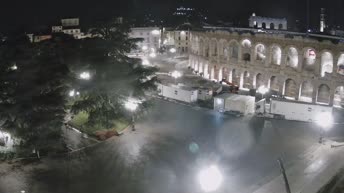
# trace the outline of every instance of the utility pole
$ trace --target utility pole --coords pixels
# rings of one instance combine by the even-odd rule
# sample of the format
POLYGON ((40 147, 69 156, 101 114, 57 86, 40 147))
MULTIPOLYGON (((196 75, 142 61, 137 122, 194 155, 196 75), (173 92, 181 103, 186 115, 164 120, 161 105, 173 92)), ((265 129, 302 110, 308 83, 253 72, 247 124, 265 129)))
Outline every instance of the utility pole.
POLYGON ((287 193, 291 193, 291 192, 287 176, 285 172, 284 163, 283 165, 283 161, 280 157, 277 161, 278 161, 281 171, 281 173, 282 173, 285 184, 285 188, 287 193))

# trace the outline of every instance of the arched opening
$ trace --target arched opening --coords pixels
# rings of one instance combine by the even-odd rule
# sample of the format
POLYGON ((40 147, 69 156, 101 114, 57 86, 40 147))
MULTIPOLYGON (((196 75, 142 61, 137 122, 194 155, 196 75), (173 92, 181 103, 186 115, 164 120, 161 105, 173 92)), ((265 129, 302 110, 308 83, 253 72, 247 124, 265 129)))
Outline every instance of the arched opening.
POLYGON ((321 84, 318 88, 317 99, 317 103, 325 104, 329 104, 330 102, 330 88, 329 86, 325 84, 321 84))
POLYGON ((329 52, 323 52, 321 58, 321 76, 324 77, 325 75, 325 73, 332 73, 333 71, 333 57, 331 53, 329 52))
POLYGON ((194 70, 197 74, 199 70, 199 64, 197 63, 195 63, 194 70))
POLYGON ((210 53, 209 45, 207 42, 205 45, 205 56, 208 57, 210 56, 210 54, 209 51, 210 53))
POLYGON ((270 90, 277 91, 278 92, 279 91, 279 87, 278 80, 276 76, 272 76, 269 81, 269 86, 270 90))
POLYGON ((199 42, 199 44, 197 54, 202 55, 200 56, 204 56, 204 50, 203 52, 204 48, 204 42, 202 38, 199 42))
POLYGON ((316 54, 315 50, 311 48, 307 49, 306 49, 304 53, 303 64, 303 69, 309 71, 313 71, 315 70, 316 54))
POLYGON ((246 39, 242 41, 242 55, 243 53, 242 59, 245 61, 251 61, 251 47, 252 45, 250 40, 246 39))
POLYGON ((265 52, 265 46, 262 44, 257 44, 255 48, 256 57, 255 55, 256 60, 260 61, 264 61, 266 57, 265 52))
POLYGON ((282 52, 280 47, 276 46, 272 46, 271 50, 272 54, 271 59, 271 63, 275 65, 279 65, 281 64, 281 60, 282 52))
POLYGON ((229 72, 228 68, 224 67, 222 70, 222 77, 221 82, 222 80, 223 79, 224 79, 228 80, 229 76, 229 72))
POLYGON ((262 24, 262 29, 266 29, 266 23, 264 21, 262 24))
POLYGON ((293 68, 297 68, 298 66, 298 52, 296 48, 292 47, 290 47, 287 52, 287 54, 286 65, 293 68))
POLYGON ((217 46, 217 40, 213 39, 211 41, 211 56, 217 56, 218 52, 217 54, 217 48, 218 44, 217 46))
POLYGON ((238 59, 239 51, 239 44, 237 42, 233 41, 229 44, 229 56, 234 59, 238 59))
POLYGON ((344 86, 340 86, 336 88, 334 98, 334 106, 336 107, 340 107, 344 108, 344 86))
POLYGON ((210 65, 206 64, 204 66, 204 73, 203 73, 205 78, 209 79, 210 78, 209 75, 209 66, 210 65))
POLYGON ((279 24, 278 27, 279 30, 282 30, 283 29, 283 25, 281 24, 279 24))
POLYGON ((284 87, 284 91, 283 93, 286 98, 295 100, 297 96, 297 87, 296 82, 292 79, 287 79, 285 82, 284 87))
POLYGON ((342 74, 340 75, 344 75, 344 54, 341 54, 338 59, 337 68, 337 73, 342 74))
POLYGON ((302 101, 308 102, 312 102, 313 90, 313 84, 309 81, 305 81, 301 84, 300 89, 300 93, 299 100, 302 101))
POLYGON ((264 86, 264 84, 263 77, 261 73, 258 73, 255 77, 255 88, 257 89, 262 86, 264 86))
POLYGON ((213 67, 215 66, 211 67, 210 78, 210 80, 214 80, 215 78, 215 67, 213 67))
POLYGON ((251 88, 250 73, 247 71, 246 70, 243 74, 243 88, 250 89, 251 88))
MULTIPOLYGON (((216 66, 214 66, 214 80, 217 80, 218 82, 220 73, 219 71, 221 71, 219 70, 223 71, 216 66)), ((221 73, 222 75, 222 72, 221 73)))
POLYGON ((230 82, 235 85, 239 85, 240 81, 240 77, 239 73, 235 70, 237 69, 233 69, 230 73, 231 78, 230 82))
POLYGON ((199 63, 198 71, 200 75, 202 73, 203 75, 203 64, 201 63, 199 63))
POLYGON ((270 23, 270 29, 274 30, 275 28, 275 27, 274 23, 270 23))

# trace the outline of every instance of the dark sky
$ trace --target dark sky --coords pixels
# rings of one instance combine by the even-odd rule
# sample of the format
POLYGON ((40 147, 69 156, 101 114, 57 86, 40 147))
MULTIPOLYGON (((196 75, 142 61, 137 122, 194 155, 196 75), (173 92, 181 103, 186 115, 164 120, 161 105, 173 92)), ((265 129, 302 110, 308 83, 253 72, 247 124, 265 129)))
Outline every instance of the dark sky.
MULTIPOLYGON (((109 17, 113 15, 125 15, 129 14, 139 16, 145 9, 155 14, 159 14, 163 15, 169 12, 167 11, 182 3, 190 4, 195 7, 199 7, 208 12, 210 17, 215 16, 229 20, 240 20, 245 23, 250 14, 254 12, 258 15, 276 17, 286 17, 290 23, 296 19, 305 20, 306 14, 306 0, 211 0, 118 0, 29 0, 25 1, 21 0, 10 0, 2 2, 0 14, 0 30, 16 28, 20 26, 29 26, 41 24, 51 24, 61 17, 76 16, 80 16, 84 21, 98 18, 109 17)), ((310 0, 311 4, 311 20, 313 25, 318 25, 320 7, 326 7, 329 19, 333 22, 344 25, 344 0, 310 0)))

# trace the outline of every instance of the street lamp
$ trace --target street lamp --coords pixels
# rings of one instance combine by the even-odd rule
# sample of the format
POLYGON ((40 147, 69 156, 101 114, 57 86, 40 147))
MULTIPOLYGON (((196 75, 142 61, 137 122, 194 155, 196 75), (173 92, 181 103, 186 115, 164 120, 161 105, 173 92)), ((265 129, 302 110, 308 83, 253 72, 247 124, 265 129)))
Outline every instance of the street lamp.
POLYGON ((152 58, 155 58, 156 57, 156 53, 154 52, 153 52, 148 55, 152 58))
POLYGON ((334 123, 333 117, 331 112, 322 112, 318 114, 317 114, 315 118, 315 121, 320 128, 319 129, 320 135, 319 139, 319 143, 321 143, 323 142, 324 132, 328 131, 333 125, 334 123))
POLYGON ((170 51, 172 53, 176 53, 176 49, 174 48, 170 48, 169 52, 170 51))
POLYGON ((218 189, 221 186, 223 179, 222 175, 220 171, 216 165, 212 165, 209 167, 205 168, 199 172, 198 179, 201 187, 203 191, 208 192, 214 191, 218 189))
POLYGON ((130 100, 126 101, 125 106, 125 108, 129 110, 131 112, 132 126, 132 130, 135 131, 135 126, 134 113, 138 107, 138 102, 132 99, 128 99, 130 100))
POLYGON ((89 80, 91 77, 89 72, 83 72, 79 75, 80 79, 86 80, 89 80))
POLYGON ((173 71, 175 72, 172 72, 171 76, 175 79, 175 85, 177 80, 177 79, 181 77, 183 75, 179 72, 177 71, 173 71))
POLYGON ((71 90, 69 93, 70 98, 71 97, 74 97, 75 95, 75 90, 71 90))
POLYGON ((264 86, 260 86, 257 91, 258 91, 258 93, 262 94, 262 98, 264 98, 264 95, 270 90, 264 86))

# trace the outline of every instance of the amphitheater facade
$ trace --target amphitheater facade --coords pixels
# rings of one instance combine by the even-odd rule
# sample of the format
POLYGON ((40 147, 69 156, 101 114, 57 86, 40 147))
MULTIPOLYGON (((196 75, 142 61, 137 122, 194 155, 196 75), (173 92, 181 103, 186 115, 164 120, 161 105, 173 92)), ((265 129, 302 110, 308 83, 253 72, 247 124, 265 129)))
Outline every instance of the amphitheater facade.
POLYGON ((222 30, 210 30, 206 31, 193 31, 190 36, 189 65, 196 72, 205 78, 216 81, 220 81, 224 79, 237 85, 243 90, 256 89, 262 86, 267 87, 283 95, 288 99, 313 103, 340 106, 344 100, 344 44, 337 40, 316 39, 305 36, 292 35, 288 34, 256 33, 231 32, 222 30))

